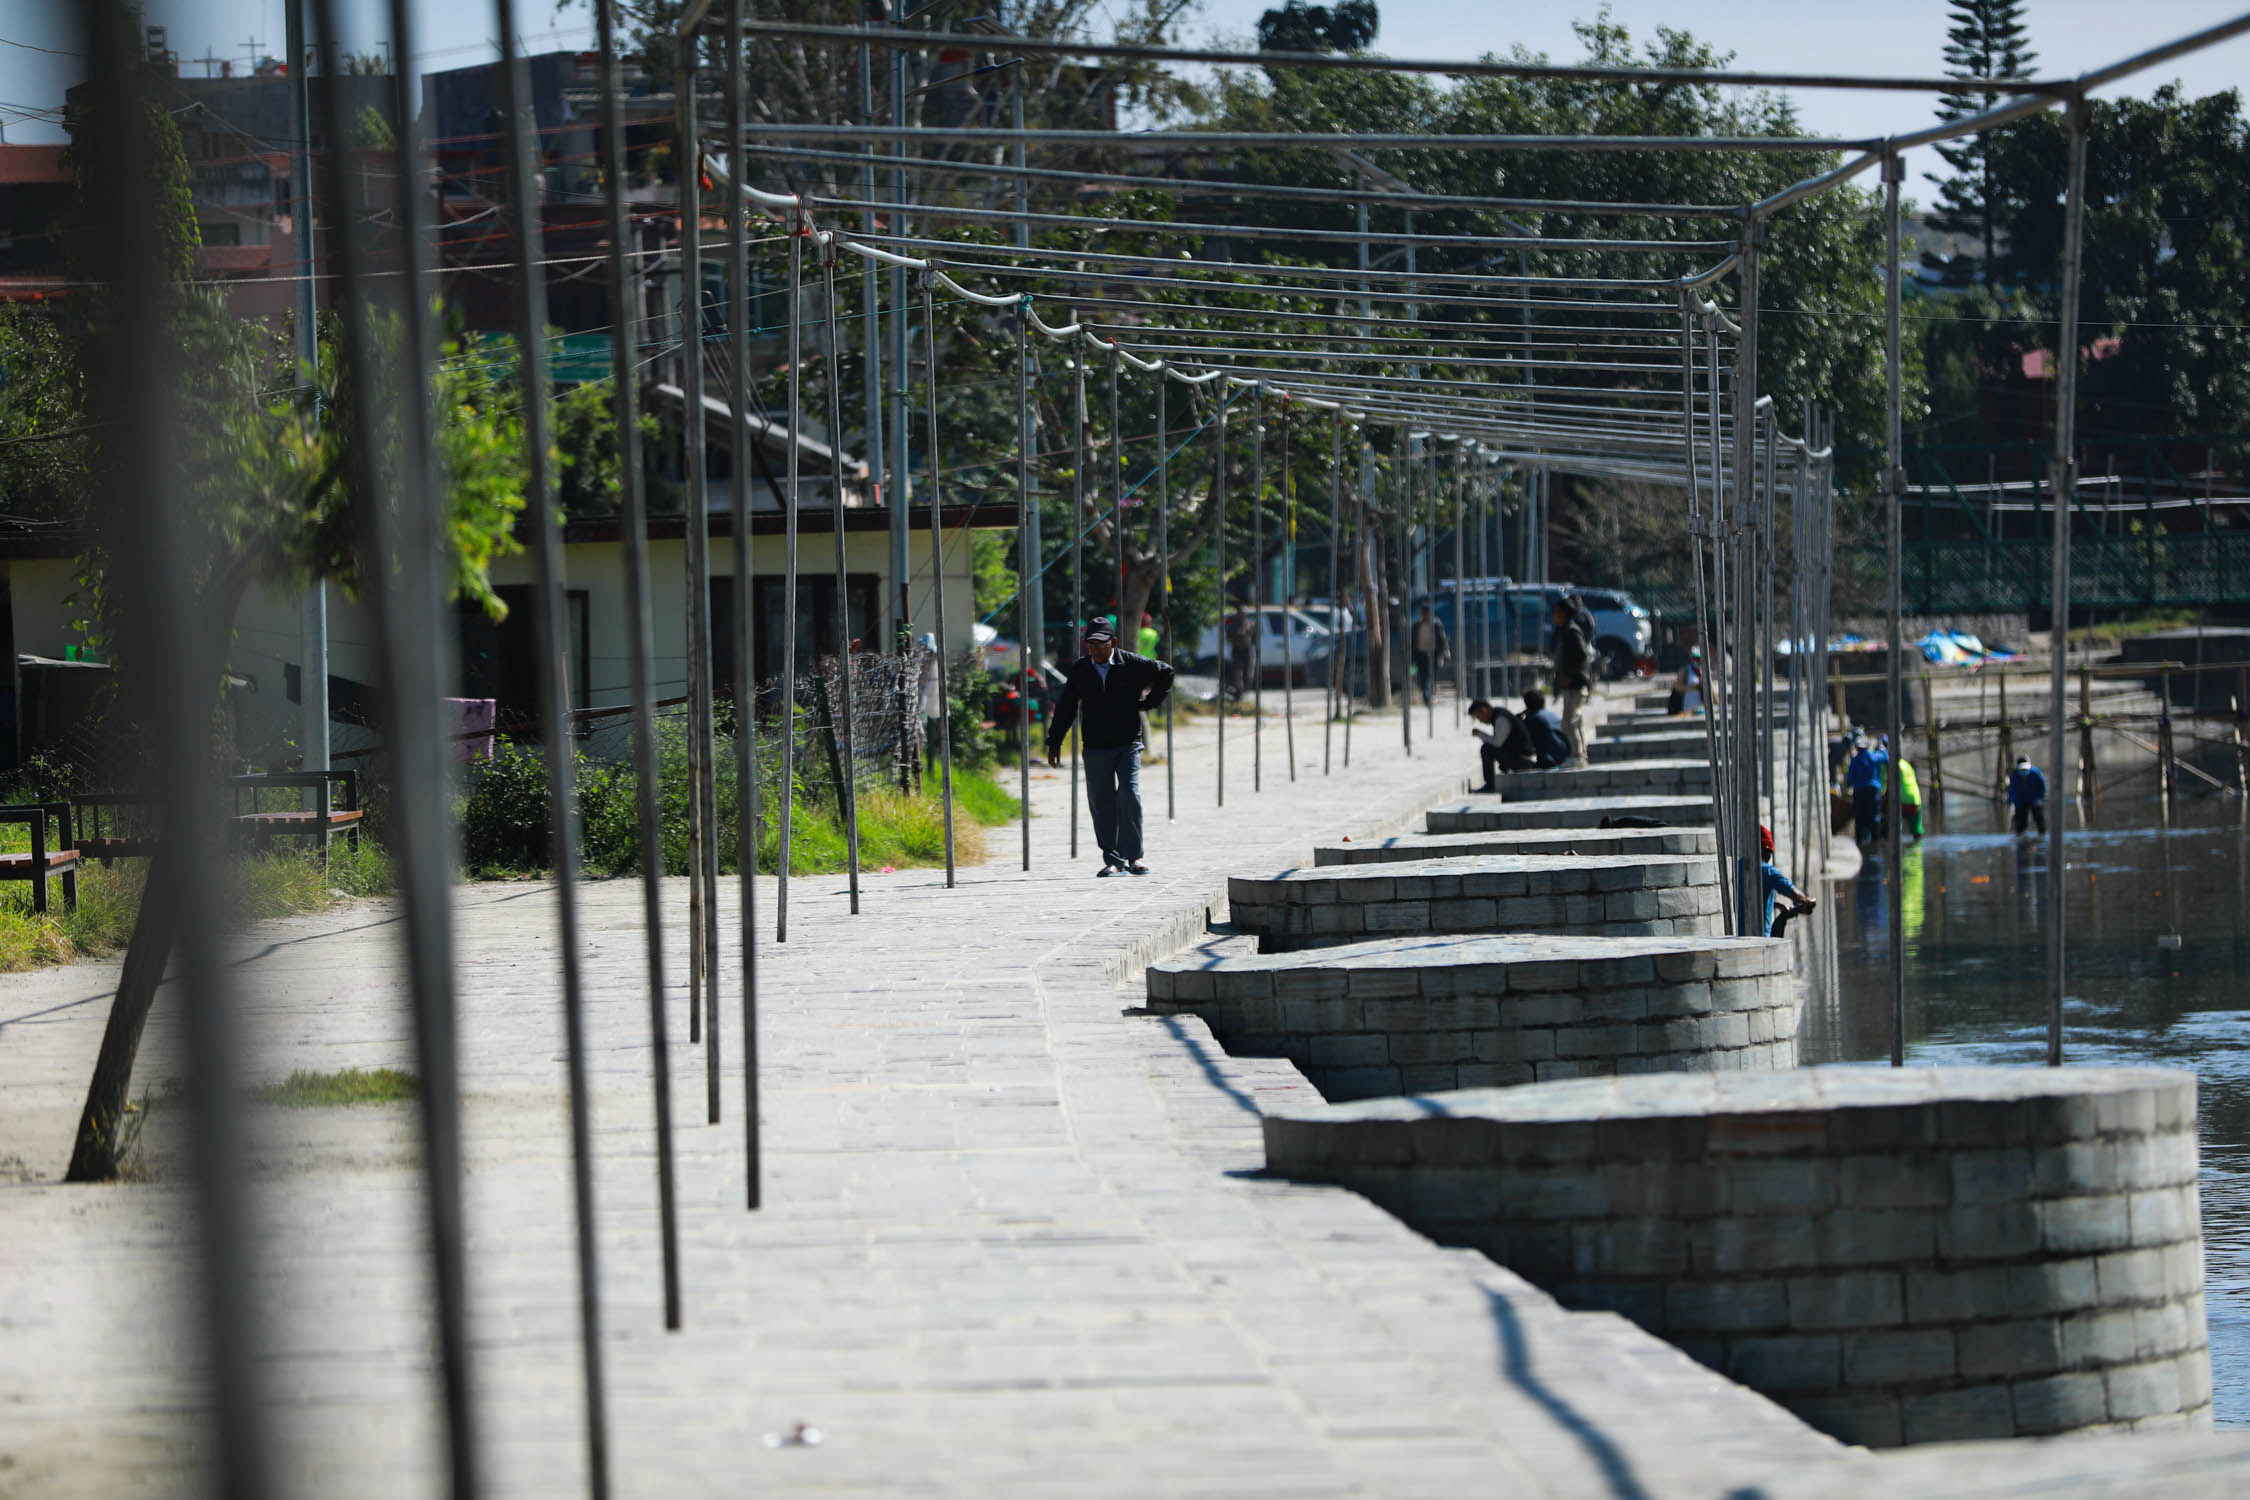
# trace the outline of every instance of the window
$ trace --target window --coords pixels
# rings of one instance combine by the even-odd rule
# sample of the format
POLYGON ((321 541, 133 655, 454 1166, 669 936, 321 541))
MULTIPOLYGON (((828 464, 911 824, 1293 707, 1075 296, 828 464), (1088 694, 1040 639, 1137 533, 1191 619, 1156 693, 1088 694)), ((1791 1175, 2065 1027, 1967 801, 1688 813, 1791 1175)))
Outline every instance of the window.
MULTIPOLYGON (((796 616, 797 663, 802 675, 816 659, 834 655, 836 623, 836 581, 833 573, 817 573, 807 570, 800 572, 796 616)), ((785 577, 778 575, 759 575, 754 578, 756 676, 761 683, 781 676, 785 577)), ((878 636, 882 621, 880 576, 867 573, 848 575, 850 631, 862 651, 883 649, 878 636)), ((733 672, 734 578, 713 578, 714 667, 718 683, 731 682, 733 672)))
MULTIPOLYGON (((508 610, 506 620, 494 622, 479 604, 463 600, 458 609, 462 697, 495 699, 497 728, 523 739, 540 740, 542 712, 534 614, 535 589, 529 585, 504 585, 494 590, 508 610)), ((590 615, 588 590, 574 589, 566 591, 565 647, 572 708, 585 707, 590 693, 590 615)))

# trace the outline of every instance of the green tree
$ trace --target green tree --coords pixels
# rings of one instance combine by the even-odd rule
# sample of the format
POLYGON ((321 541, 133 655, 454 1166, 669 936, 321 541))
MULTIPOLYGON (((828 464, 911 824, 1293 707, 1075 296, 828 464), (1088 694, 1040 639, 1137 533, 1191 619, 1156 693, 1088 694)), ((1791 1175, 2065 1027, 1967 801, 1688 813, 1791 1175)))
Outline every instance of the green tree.
MULTIPOLYGON (((2112 338, 2116 345, 2085 367, 2082 422, 2088 431, 2169 433, 2250 428, 2250 131, 2236 90, 2191 100, 2169 85, 2148 98, 2095 101, 2088 128, 2081 314, 2084 348, 2112 338)), ((2000 145, 2000 165, 2010 186, 2010 230, 1994 274, 2027 293, 2041 322, 2018 333, 2016 348, 2051 347, 2060 314, 2057 271, 2062 253, 2067 136, 2061 118, 2050 113, 2019 122, 2000 145)))
POLYGON ((1366 49, 1379 31, 1379 12, 1374 0, 1340 0, 1334 7, 1304 4, 1304 0, 1287 0, 1283 6, 1263 12, 1257 24, 1258 50, 1288 52, 1357 52, 1366 49))
MULTIPOLYGON (((1952 285, 1965 285, 1991 273, 2006 226, 2003 175, 1994 134, 1986 133, 1939 145, 1936 149, 1952 175, 1929 174, 1939 190, 1938 205, 1925 222, 1936 232, 1965 238, 1981 246, 1981 259, 1972 265, 1963 256, 1924 252, 1924 263, 1952 285)), ((1954 0, 1944 55, 1948 75, 1963 80, 1963 88, 1942 96, 1938 112, 1941 121, 1958 120, 1993 108, 2001 96, 1974 86, 1980 81, 2032 78, 2036 54, 2030 50, 2021 0, 1954 0)))

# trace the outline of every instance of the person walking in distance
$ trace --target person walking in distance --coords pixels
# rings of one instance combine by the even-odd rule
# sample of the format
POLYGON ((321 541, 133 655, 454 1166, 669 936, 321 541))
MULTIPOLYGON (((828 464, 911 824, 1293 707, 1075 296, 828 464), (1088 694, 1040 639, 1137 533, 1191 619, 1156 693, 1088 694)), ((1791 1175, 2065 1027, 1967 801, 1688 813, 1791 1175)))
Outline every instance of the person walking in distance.
POLYGON ((1238 603, 1225 625, 1225 644, 1230 664, 1231 690, 1237 697, 1249 695, 1255 689, 1259 650, 1259 626, 1247 604, 1238 603))
POLYGON ((1854 840, 1863 846, 1871 844, 1882 835, 1882 801, 1888 761, 1886 753, 1861 734, 1854 737, 1852 753, 1845 772, 1845 784, 1851 798, 1854 840))
POLYGON ((2018 755, 2006 784, 2006 799, 2012 813, 2012 830, 2018 837, 2025 833, 2028 825, 2035 826, 2040 836, 2048 832, 2044 807, 2047 793, 2047 785, 2042 772, 2026 756, 2018 755))
POLYGON ((1412 641, 1412 663, 1426 707, 1432 706, 1436 669, 1450 661, 1450 642, 1448 633, 1442 623, 1435 618, 1432 604, 1424 603, 1413 628, 1412 641))
POLYGON ((1105 618, 1087 623, 1082 636, 1086 654, 1065 668, 1065 683, 1048 726, 1046 747, 1049 766, 1058 766, 1069 729, 1082 718, 1083 759, 1096 841, 1104 859, 1097 878, 1120 873, 1146 875, 1139 782, 1144 713, 1160 705, 1171 692, 1175 675, 1172 665, 1116 648, 1115 629, 1105 618))
POLYGON ((1561 720, 1571 766, 1587 762, 1582 716, 1583 706, 1592 686, 1592 651, 1590 642, 1568 595, 1556 598, 1552 611, 1556 684, 1562 695, 1561 720))

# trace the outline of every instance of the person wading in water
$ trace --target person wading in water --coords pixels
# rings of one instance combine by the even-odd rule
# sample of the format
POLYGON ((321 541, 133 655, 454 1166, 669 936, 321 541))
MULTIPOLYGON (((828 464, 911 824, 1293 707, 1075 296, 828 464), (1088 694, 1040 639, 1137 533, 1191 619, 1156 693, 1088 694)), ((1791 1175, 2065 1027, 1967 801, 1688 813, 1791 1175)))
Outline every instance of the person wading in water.
POLYGON ((1160 705, 1171 692, 1175 673, 1170 664, 1116 649, 1115 630, 1105 618, 1087 623, 1081 636, 1087 653, 1065 668, 1065 684, 1047 728, 1047 756, 1050 766, 1058 766, 1069 729, 1083 714, 1083 755, 1096 842, 1104 856, 1097 878, 1123 872, 1141 876, 1151 872, 1143 860, 1143 820, 1139 789, 1143 713, 1160 705))

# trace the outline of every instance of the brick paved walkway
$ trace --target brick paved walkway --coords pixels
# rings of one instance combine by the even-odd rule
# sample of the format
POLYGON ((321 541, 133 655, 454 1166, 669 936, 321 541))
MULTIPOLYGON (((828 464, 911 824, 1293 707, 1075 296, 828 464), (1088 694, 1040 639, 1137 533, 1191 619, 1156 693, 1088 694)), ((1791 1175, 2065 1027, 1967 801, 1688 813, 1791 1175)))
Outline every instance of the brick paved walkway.
MULTIPOLYGON (((618 1493, 672 1497, 789 1492, 880 1495, 1707 1496, 1839 1458, 1835 1445, 1613 1316, 1571 1314, 1479 1255, 1438 1249, 1350 1192, 1263 1180, 1258 1103, 1309 1095, 1287 1065, 1226 1057, 1193 1019, 1140 1017, 1127 969, 1193 932, 1230 875, 1309 862, 1314 843, 1394 829, 1475 768, 1441 714, 1438 751, 1400 758, 1394 717, 1359 729, 1351 772, 1321 778, 1318 724, 1299 724, 1300 782, 1288 785, 1270 724, 1265 793, 1251 795, 1246 736, 1230 735, 1228 806, 1211 807, 1209 734, 1181 735, 1179 822, 1162 822, 1161 770, 1150 773, 1152 878, 1098 882, 1063 857, 1065 781, 1037 783, 1034 872, 1017 870, 1012 829, 952 893, 932 871, 869 876, 863 916, 846 917, 838 878, 797 882, 791 943, 764 953, 768 1208, 742 1212, 733 984, 727 983, 725 1124, 702 1124, 702 1052, 684 1046, 684 989, 673 997, 687 1329, 660 1330, 637 885, 606 882, 587 895, 604 1265, 618 1493), (770 1448, 763 1439, 803 1421, 822 1429, 821 1446, 770 1448)), ((0 1494, 110 1496, 178 1494, 195 1453, 175 1310, 189 1295, 177 1187, 55 1187, 114 969, 91 964, 0 981, 0 1494)), ((255 1175, 268 1211, 268 1362, 302 1492, 334 1496, 432 1493, 436 1462, 409 1111, 259 1111, 255 1175)), ((548 890, 531 884, 469 886, 459 894, 475 1328, 492 1492, 565 1496, 581 1488, 568 1184, 548 890)), ((408 1062, 389 911, 371 905, 259 929, 237 971, 258 1075, 408 1062)), ((173 1020, 160 1003, 140 1081, 168 1076, 173 1020)), ((149 1134, 160 1159, 175 1117, 160 1109, 149 1134)))

